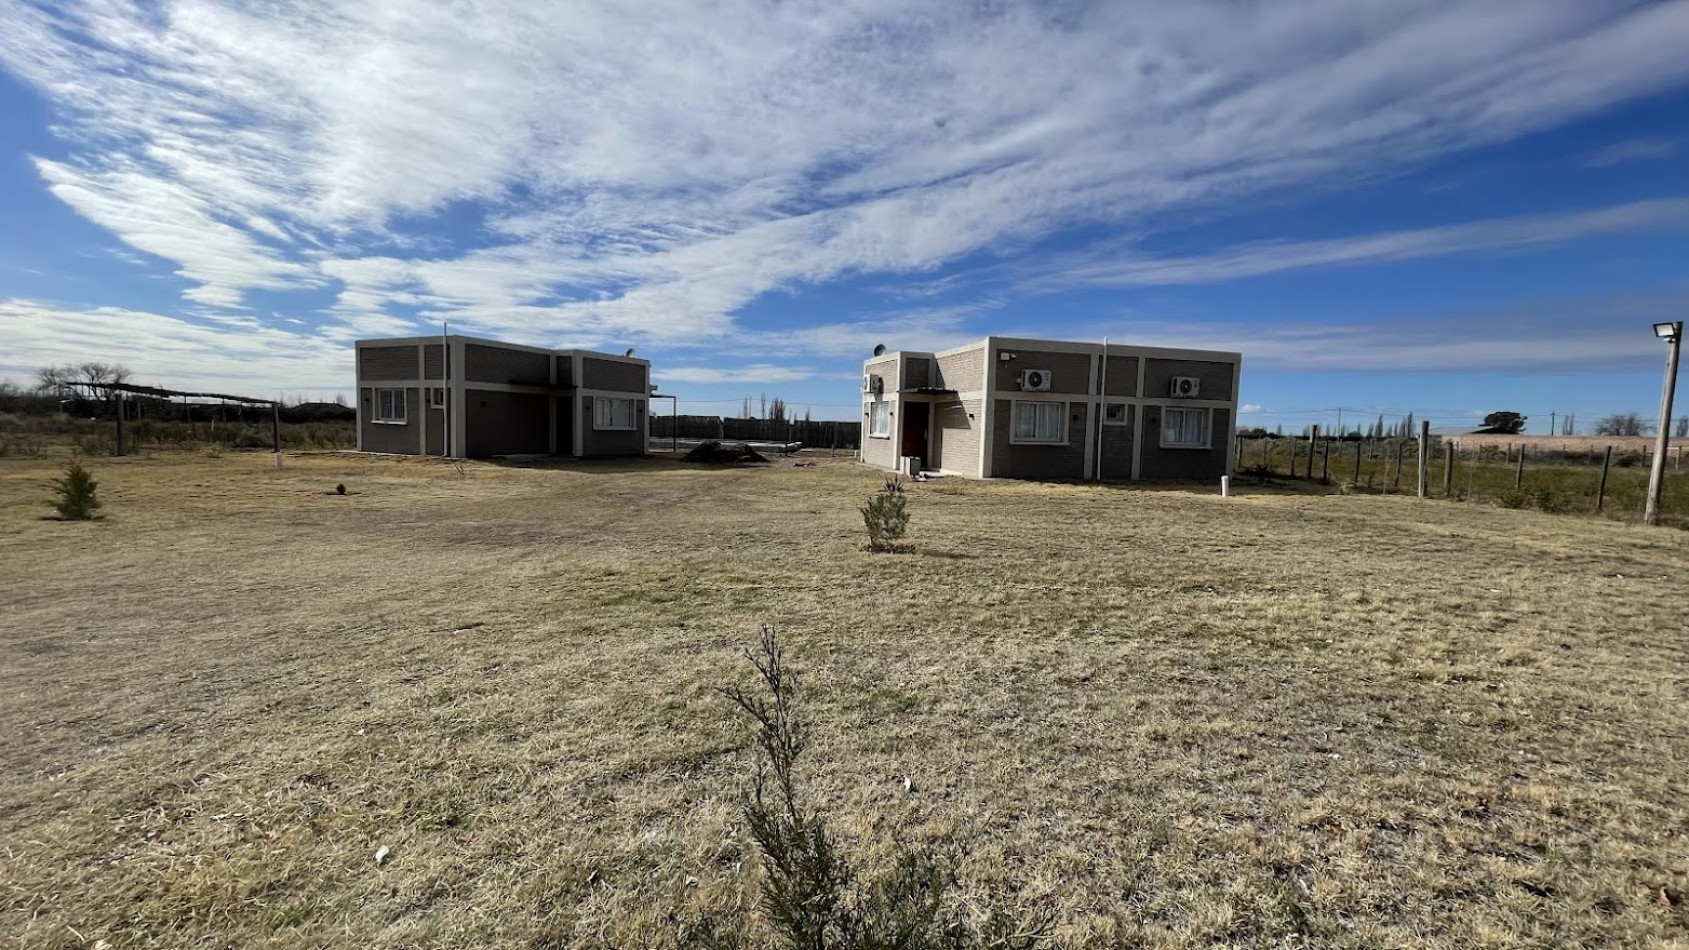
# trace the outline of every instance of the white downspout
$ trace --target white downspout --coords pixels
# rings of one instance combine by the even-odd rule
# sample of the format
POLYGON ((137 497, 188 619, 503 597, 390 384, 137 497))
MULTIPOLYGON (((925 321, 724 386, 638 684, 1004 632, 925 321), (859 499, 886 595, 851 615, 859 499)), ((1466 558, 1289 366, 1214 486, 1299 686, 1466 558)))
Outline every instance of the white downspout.
POLYGON ((1097 430, 1095 480, 1099 482, 1103 480, 1103 463, 1104 427, 1106 423, 1106 389, 1108 348, 1108 340, 1105 335, 1102 344, 1101 370, 1096 422, 1097 430))
POLYGON ((442 321, 442 458, 448 459, 452 458, 451 445, 452 438, 451 421, 451 393, 449 369, 450 356, 449 339, 449 325, 447 321, 442 321))

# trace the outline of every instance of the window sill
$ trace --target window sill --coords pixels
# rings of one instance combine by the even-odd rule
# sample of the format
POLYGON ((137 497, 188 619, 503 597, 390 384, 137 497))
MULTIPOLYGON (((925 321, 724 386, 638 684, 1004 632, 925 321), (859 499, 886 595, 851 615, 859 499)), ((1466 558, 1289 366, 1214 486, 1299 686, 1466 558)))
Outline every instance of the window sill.
POLYGON ((1180 443, 1173 444, 1165 443, 1161 443, 1159 447, 1163 449, 1178 450, 1194 450, 1198 451, 1209 450, 1213 447, 1209 445, 1188 444, 1180 443))
POLYGON ((1011 437, 1010 442, 1011 445, 1033 445, 1056 446, 1066 446, 1070 444, 1068 440, 1063 439, 1051 440, 1016 439, 1011 437))
POLYGON ((873 439, 888 440, 892 437, 889 433, 881 435, 878 435, 870 433, 869 438, 873 439))
POLYGON ((371 423, 377 425, 392 425, 401 426, 408 425, 408 420, 387 420, 377 419, 375 420, 370 420, 371 423))
POLYGON ((626 432, 634 432, 639 431, 638 427, 630 426, 619 427, 609 426, 603 426, 593 425, 593 431, 626 432))

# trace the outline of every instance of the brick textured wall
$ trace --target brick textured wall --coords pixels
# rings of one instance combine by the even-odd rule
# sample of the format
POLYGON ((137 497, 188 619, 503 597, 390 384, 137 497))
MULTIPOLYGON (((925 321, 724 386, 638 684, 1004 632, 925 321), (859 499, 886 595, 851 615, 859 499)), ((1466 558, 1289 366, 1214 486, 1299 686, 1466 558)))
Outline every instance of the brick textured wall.
POLYGON ((1144 398, 1167 398, 1170 394, 1171 379, 1176 376, 1194 377, 1200 380, 1198 398, 1213 400, 1229 400, 1233 398, 1232 387, 1234 364, 1226 362, 1183 360, 1168 360, 1152 358, 1146 361, 1144 398))
POLYGON ((1065 403, 1068 422, 1068 438, 1064 444, 1016 444, 1011 442, 1013 427, 1012 400, 998 399, 992 421, 993 455, 991 477, 1039 479, 1076 479, 1084 477, 1084 464, 1087 406, 1083 403, 1065 403))
POLYGON ((1232 437, 1232 413, 1226 409, 1211 409, 1210 449, 1164 448, 1160 447, 1160 423, 1162 406, 1144 406, 1143 411, 1145 419, 1142 446, 1143 458, 1139 477, 1147 480, 1212 481, 1225 474, 1227 450, 1232 437))
POLYGON ((933 449, 935 458, 929 463, 935 467, 977 477, 979 472, 983 422, 983 404, 979 399, 936 403, 932 406, 934 431, 933 449))
MULTIPOLYGON (((359 404, 362 444, 364 451, 417 455, 421 449, 419 432, 420 420, 426 410, 422 408, 419 389, 415 387, 406 388, 407 421, 403 424, 373 422, 376 411, 375 388, 366 386, 359 391, 359 404)), ((408 347, 414 359, 415 349, 408 347)))
POLYGON ((361 381, 410 380, 420 378, 417 347, 412 345, 385 347, 358 347, 358 376, 361 381))
POLYGON ((963 393, 980 391, 983 387, 985 376, 984 364, 986 348, 982 346, 975 349, 936 358, 937 375, 937 385, 963 393))
POLYGON ((1109 356, 1105 382, 1107 395, 1130 396, 1137 395, 1138 358, 1134 357, 1109 356))
POLYGON ((587 357, 582 359, 583 373, 582 388, 644 394, 648 393, 646 365, 587 357))
POLYGON ((485 382, 505 384, 549 385, 551 357, 543 353, 477 344, 465 344, 465 379, 471 382, 485 382))
POLYGON ((1052 378, 1049 392, 1082 394, 1090 391, 1093 358, 1087 354, 1047 352, 1006 347, 1003 351, 1015 354, 1016 359, 1009 361, 998 360, 994 374, 994 385, 998 391, 1019 392, 1018 377, 1023 370, 1034 369, 1051 370, 1052 378))

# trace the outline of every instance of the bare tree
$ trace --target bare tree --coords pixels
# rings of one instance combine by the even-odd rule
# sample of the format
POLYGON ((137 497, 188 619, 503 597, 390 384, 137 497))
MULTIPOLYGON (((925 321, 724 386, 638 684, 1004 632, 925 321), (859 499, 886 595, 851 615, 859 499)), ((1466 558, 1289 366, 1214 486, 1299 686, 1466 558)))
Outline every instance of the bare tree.
POLYGON ((74 393, 77 387, 92 384, 120 384, 129 381, 134 376, 130 369, 120 364, 91 361, 81 363, 42 367, 36 371, 37 388, 47 394, 60 398, 65 398, 74 393))
POLYGON ((58 398, 67 398, 72 380, 70 376, 71 366, 45 366, 36 371, 37 389, 44 394, 58 398))
POLYGON ((88 361, 77 365, 73 371, 77 380, 84 383, 101 384, 119 384, 127 382, 133 375, 130 369, 120 364, 114 364, 95 361, 88 361))
POLYGON ((1649 434, 1655 427, 1647 422, 1640 414, 1633 412, 1612 414, 1601 419, 1595 424, 1594 434, 1604 436, 1640 436, 1649 434))

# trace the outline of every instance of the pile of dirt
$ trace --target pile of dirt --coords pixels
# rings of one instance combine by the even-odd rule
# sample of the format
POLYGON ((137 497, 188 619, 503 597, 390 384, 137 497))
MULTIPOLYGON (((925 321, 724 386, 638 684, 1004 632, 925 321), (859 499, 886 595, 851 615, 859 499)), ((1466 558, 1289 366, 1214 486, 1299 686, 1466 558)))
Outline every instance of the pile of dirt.
POLYGON ((702 443, 682 457, 682 461, 715 464, 744 464, 767 463, 768 459, 744 444, 723 445, 720 441, 710 440, 702 443))

